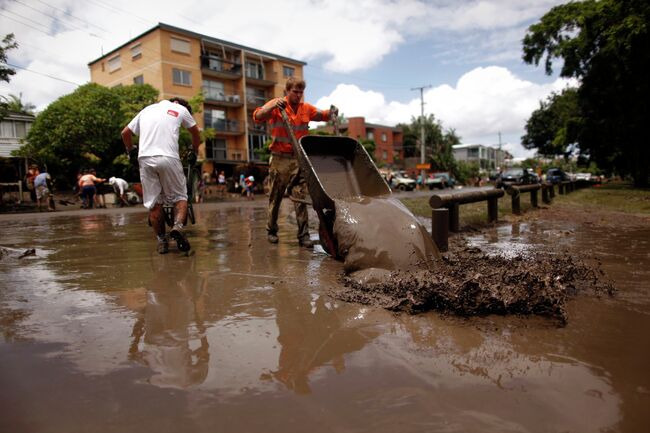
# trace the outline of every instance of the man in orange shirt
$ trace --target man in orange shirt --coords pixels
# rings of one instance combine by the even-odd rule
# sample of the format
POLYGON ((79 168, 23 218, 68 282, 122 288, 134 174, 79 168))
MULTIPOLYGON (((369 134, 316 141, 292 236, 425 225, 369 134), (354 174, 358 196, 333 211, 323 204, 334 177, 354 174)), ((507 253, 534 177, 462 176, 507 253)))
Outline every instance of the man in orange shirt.
MULTIPOLYGON (((294 153, 290 137, 284 126, 281 115, 280 110, 284 108, 297 140, 308 134, 308 125, 310 121, 328 121, 331 114, 337 114, 338 110, 334 106, 329 110, 320 110, 310 104, 301 101, 306 85, 305 81, 291 76, 287 81, 285 87, 285 97, 272 99, 254 111, 253 118, 258 124, 267 120, 271 128, 272 143, 270 147, 271 153, 269 172, 271 186, 269 200, 267 230, 269 243, 278 243, 278 226, 277 222, 280 204, 288 186, 293 184, 292 193, 297 199, 304 200, 307 190, 306 182, 300 173, 298 162, 294 153)), ((307 206, 302 202, 294 202, 294 206, 298 225, 298 239, 301 246, 312 249, 313 243, 309 235, 307 206)))

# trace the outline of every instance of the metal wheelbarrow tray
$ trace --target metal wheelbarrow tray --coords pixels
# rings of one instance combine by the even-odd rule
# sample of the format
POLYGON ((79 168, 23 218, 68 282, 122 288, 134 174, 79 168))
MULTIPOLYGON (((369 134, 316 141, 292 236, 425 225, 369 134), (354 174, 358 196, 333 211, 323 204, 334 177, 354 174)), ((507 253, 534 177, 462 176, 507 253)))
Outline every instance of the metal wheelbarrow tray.
POLYGON ((333 233, 333 226, 336 215, 335 199, 342 199, 359 196, 374 197, 389 195, 391 191, 367 152, 359 142, 349 137, 309 135, 301 138, 297 147, 298 159, 302 174, 305 178, 311 198, 313 207, 319 218, 319 234, 321 244, 327 253, 338 258, 336 238, 333 233))

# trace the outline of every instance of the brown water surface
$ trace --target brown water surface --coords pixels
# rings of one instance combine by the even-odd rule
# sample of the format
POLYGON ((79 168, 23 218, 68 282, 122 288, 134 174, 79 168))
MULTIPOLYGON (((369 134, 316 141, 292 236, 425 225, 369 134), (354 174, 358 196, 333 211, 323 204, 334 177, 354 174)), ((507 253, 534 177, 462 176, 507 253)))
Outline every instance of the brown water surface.
POLYGON ((569 320, 565 327, 540 317, 492 316, 465 319, 433 312, 411 315, 335 300, 326 295, 337 286, 344 266, 321 252, 298 248, 294 227, 283 206, 279 245, 266 242, 264 201, 240 205, 197 205, 198 223, 189 229, 194 253, 186 258, 173 249, 167 256, 158 255, 143 213, 111 211, 106 213, 1 217, 1 247, 13 248, 0 261, 0 432, 361 432, 470 432, 641 432, 650 424, 650 334, 650 228, 639 226, 602 228, 551 219, 505 225, 469 236, 469 243, 488 252, 556 251, 559 246, 574 255, 598 261, 618 290, 616 297, 577 297, 567 304, 569 320), (20 252, 34 247, 36 254, 17 259, 20 252))

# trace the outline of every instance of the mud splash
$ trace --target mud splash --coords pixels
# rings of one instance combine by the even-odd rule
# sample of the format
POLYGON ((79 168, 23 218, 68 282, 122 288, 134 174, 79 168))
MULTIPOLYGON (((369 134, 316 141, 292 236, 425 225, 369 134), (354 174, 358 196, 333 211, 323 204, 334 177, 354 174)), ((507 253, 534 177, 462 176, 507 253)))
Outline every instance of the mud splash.
POLYGON ((351 276, 341 276, 344 288, 334 289, 332 295, 340 300, 378 306, 391 310, 408 312, 413 314, 431 310, 463 316, 498 314, 503 315, 509 314, 538 315, 556 319, 563 325, 568 321, 566 306, 567 301, 579 293, 590 293, 597 296, 607 295, 612 296, 615 292, 613 285, 604 279, 604 273, 596 266, 590 266, 566 253, 561 254, 535 253, 525 256, 509 257, 488 255, 477 248, 464 247, 454 254, 437 261, 434 270, 422 269, 392 272, 383 282, 361 282, 351 276))
POLYGON ((335 200, 337 212, 333 230, 338 242, 338 255, 344 258, 344 270, 354 281, 365 284, 372 283, 379 283, 390 275, 391 271, 404 271, 416 268, 432 270, 434 262, 442 257, 427 231, 404 205, 396 199, 388 197, 374 198, 359 196, 351 198, 335 200))

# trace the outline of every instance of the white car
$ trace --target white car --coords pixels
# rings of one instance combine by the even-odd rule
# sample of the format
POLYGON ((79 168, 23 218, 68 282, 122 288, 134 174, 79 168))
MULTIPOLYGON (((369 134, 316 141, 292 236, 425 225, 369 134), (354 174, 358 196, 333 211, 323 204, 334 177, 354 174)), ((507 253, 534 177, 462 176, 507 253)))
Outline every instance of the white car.
POLYGON ((415 189, 416 185, 416 181, 402 174, 397 172, 393 172, 391 181, 389 186, 393 189, 397 189, 403 191, 411 191, 415 189))

